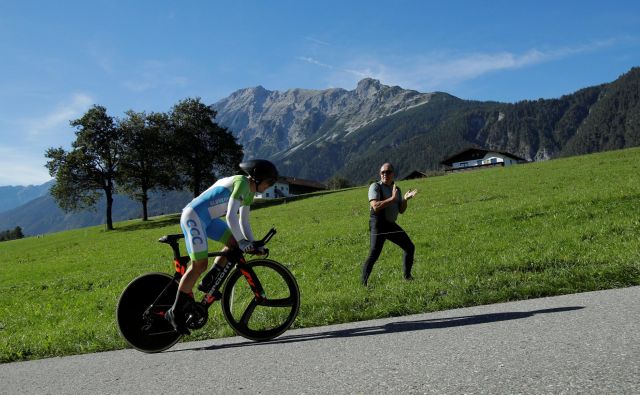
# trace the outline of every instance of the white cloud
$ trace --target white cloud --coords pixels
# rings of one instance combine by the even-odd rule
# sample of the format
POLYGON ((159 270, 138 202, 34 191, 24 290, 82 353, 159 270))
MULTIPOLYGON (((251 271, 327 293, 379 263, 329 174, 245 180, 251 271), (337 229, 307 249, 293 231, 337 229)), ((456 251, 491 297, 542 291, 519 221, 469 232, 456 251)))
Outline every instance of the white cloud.
POLYGON ((21 121, 22 127, 30 141, 41 140, 62 128, 69 128, 69 121, 78 117, 90 107, 93 103, 93 99, 89 95, 82 93, 76 93, 66 102, 60 104, 50 112, 38 118, 21 121))
POLYGON ((0 186, 11 185, 38 185, 46 182, 51 179, 46 168, 44 166, 46 162, 43 151, 42 156, 34 156, 26 151, 18 148, 8 147, 0 147, 0 186))
POLYGON ((88 45, 88 50, 89 56, 93 59, 97 66, 107 74, 111 74, 114 70, 113 51, 101 43, 95 42, 90 42, 88 45))
POLYGON ((334 67, 328 64, 324 63, 321 62, 313 58, 309 57, 304 57, 300 56, 296 58, 298 59, 311 64, 330 69, 335 69, 334 67))
POLYGON ((2 139, 0 143, 0 185, 17 185, 40 184, 46 182, 51 178, 44 166, 46 162, 44 155, 47 148, 54 146, 63 146, 69 143, 73 138, 73 131, 68 121, 79 118, 93 103, 92 97, 84 93, 75 93, 64 102, 59 104, 49 112, 42 115, 7 123, 8 130, 2 132, 2 139))
POLYGON ((331 44, 327 42, 316 38, 311 36, 306 36, 305 39, 306 40, 318 45, 325 46, 331 46, 331 44))
POLYGON ((426 55, 397 57, 380 60, 370 56, 353 59, 339 65, 331 65, 310 57, 297 57, 301 61, 331 70, 331 74, 328 78, 330 86, 355 86, 358 80, 367 77, 378 79, 387 84, 425 91, 444 89, 450 89, 456 85, 479 77, 494 72, 519 69, 557 60, 597 50, 614 44, 618 41, 613 39, 599 41, 573 47, 567 47, 549 50, 531 49, 521 53, 507 52, 458 54, 449 52, 436 52, 426 55))

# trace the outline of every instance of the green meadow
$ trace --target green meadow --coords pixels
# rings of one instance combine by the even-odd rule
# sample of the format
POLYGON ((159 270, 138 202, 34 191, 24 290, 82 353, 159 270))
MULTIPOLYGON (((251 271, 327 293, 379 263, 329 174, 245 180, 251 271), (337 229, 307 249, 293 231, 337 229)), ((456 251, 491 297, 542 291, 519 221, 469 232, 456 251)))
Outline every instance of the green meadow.
MULTIPOLYGON (((399 221, 416 244, 415 281, 406 282, 402 279, 401 250, 388 242, 366 288, 359 285, 360 268, 369 248, 367 186, 258 208, 252 211, 253 233, 261 235, 274 225, 279 231, 269 245, 271 258, 286 264, 295 275, 301 288, 302 306, 294 327, 307 327, 587 291, 640 285, 640 148, 400 182, 401 189, 417 188, 419 192, 399 221)), ((132 279, 146 272, 173 272, 170 247, 156 242, 161 235, 180 232, 177 213, 147 221, 136 220, 114 224, 117 230, 106 232, 102 226, 80 229, 0 243, 0 362, 7 362, 126 348, 116 326, 115 309, 120 293, 132 279)), ((208 325, 183 340, 197 340, 233 335, 217 306, 212 307, 208 325)))

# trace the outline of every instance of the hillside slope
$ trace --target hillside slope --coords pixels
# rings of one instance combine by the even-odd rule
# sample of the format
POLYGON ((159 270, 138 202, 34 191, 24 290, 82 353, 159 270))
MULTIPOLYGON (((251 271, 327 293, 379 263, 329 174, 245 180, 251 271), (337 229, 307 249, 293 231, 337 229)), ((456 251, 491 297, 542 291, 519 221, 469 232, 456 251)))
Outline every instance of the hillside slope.
MULTIPOLYGON (((416 245, 415 281, 408 283, 402 279, 401 251, 389 242, 375 266, 367 289, 359 286, 359 271, 369 247, 367 188, 362 187, 251 211, 254 234, 261 235, 274 225, 279 232, 270 243, 271 258, 287 265, 298 280, 303 301, 295 327, 307 327, 593 290, 640 285, 640 147, 537 163, 400 182, 402 189, 417 188, 419 193, 399 220, 416 245)), ((5 242, 0 249, 0 362, 100 351, 126 347, 116 328, 114 313, 119 294, 133 278, 148 272, 172 272, 171 249, 156 241, 161 235, 180 232, 178 214, 143 222, 139 220, 117 223, 114 232, 94 227, 5 242)), ((185 340, 233 335, 216 306, 212 309, 208 325, 185 340)))

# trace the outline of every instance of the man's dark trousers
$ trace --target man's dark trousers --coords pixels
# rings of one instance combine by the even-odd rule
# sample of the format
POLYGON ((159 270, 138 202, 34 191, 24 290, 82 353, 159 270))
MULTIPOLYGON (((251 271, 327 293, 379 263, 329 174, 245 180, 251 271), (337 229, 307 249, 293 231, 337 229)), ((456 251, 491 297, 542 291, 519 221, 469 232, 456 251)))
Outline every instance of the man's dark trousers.
POLYGON ((394 243, 404 250, 403 259, 403 269, 405 278, 411 278, 411 269, 413 265, 415 247, 407 234, 399 225, 394 222, 389 222, 372 216, 370 220, 371 241, 370 252, 368 257, 364 263, 362 269, 361 282, 366 285, 374 264, 381 254, 385 241, 388 240, 394 243))

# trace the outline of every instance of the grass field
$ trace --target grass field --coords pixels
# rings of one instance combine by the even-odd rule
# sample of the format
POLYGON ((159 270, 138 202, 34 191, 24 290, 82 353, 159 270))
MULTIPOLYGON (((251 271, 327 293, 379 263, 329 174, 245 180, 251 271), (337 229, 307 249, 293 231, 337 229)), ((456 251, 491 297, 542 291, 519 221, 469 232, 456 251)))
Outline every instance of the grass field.
MULTIPOLYGON (((417 188, 419 192, 399 221, 416 244, 415 282, 402 281, 400 249, 388 242, 371 276, 367 290, 359 285, 360 267, 368 252, 368 207, 366 186, 254 210, 251 216, 255 235, 261 235, 274 225, 279 232, 270 244, 271 258, 285 263, 294 273, 301 287, 302 305, 295 327, 306 327, 561 294, 640 285, 640 148, 398 183, 402 189, 417 188)), ((135 276, 152 271, 171 273, 171 250, 156 240, 163 234, 180 232, 177 214, 142 222, 137 220, 115 224, 117 229, 106 233, 101 226, 0 243, 0 362, 6 362, 116 349, 127 347, 116 328, 114 311, 121 291, 135 276)), ((215 305, 208 325, 186 339, 192 340, 233 335, 215 305)))

